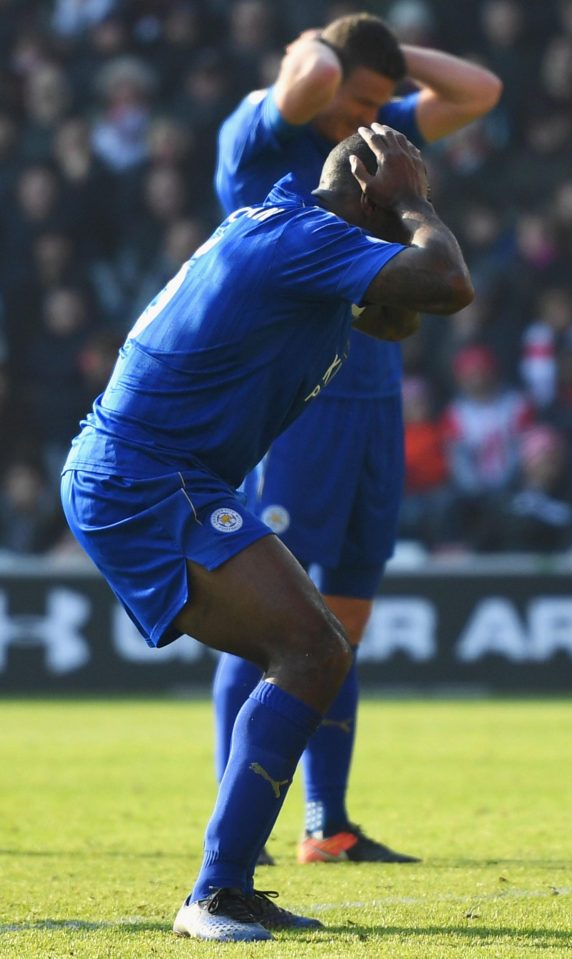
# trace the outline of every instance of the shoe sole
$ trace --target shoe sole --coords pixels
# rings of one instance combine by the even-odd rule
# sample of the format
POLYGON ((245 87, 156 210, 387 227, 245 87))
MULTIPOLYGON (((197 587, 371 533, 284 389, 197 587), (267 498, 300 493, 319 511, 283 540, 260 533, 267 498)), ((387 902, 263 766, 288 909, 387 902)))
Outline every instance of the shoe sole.
POLYGON ((202 941, 221 942, 251 942, 273 940, 273 935, 260 924, 243 924, 244 928, 236 931, 236 935, 222 933, 217 935, 214 929, 212 935, 204 934, 198 930, 193 930, 189 929, 184 920, 177 915, 172 928, 175 935, 181 938, 188 938, 202 941))

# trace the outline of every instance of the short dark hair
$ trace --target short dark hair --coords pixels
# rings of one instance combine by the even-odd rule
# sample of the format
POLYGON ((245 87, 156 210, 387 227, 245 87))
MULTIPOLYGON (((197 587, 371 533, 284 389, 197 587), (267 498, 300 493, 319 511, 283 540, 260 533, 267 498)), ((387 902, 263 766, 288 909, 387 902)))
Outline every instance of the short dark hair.
POLYGON ((340 194, 356 193, 361 189, 352 173, 349 161, 350 155, 356 155, 363 163, 369 173, 373 175, 377 169, 377 159, 365 140, 359 133, 355 133, 338 144, 331 150, 323 166, 319 186, 340 194))
MULTIPOLYGON (((377 170, 377 160, 373 152, 360 134, 356 133, 342 141, 333 148, 328 156, 322 169, 319 187, 342 197, 357 198, 361 193, 361 187, 353 175, 349 161, 351 155, 357 156, 363 163, 369 174, 374 175, 377 170)), ((410 242, 409 233, 397 215, 393 211, 378 211, 376 235, 390 242, 397 242, 406 245, 410 242)))
POLYGON ((321 38, 338 54, 345 77, 357 67, 364 67, 396 81, 403 79, 406 74, 405 58, 396 38, 384 21, 381 18, 365 13, 347 15, 334 20, 321 31, 321 38))

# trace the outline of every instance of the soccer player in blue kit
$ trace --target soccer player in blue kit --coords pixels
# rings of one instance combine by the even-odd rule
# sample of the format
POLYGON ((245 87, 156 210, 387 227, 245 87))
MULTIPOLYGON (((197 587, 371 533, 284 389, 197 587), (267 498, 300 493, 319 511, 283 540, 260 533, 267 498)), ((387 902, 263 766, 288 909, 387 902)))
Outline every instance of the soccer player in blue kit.
MULTIPOLYGON (((310 189, 332 145, 375 119, 398 129, 419 146, 449 134, 490 110, 500 95, 500 81, 486 69, 438 51, 400 45, 381 19, 358 13, 337 19, 321 31, 307 31, 287 49, 274 87, 249 94, 220 128, 216 188, 224 211, 259 200, 280 176, 291 171, 310 189), (392 99, 397 82, 408 76, 420 88, 399 100, 392 99)), ((258 475, 248 478, 249 507, 276 532, 305 568, 318 567, 317 583, 330 609, 343 624, 354 651, 358 646, 382 577, 385 562, 393 552, 403 480, 403 437, 400 390, 401 362, 399 342, 375 342, 357 331, 352 333, 350 359, 332 385, 297 423, 274 443, 258 475)), ((353 749, 358 699, 355 659, 337 698, 303 755, 306 801, 305 834, 298 848, 299 862, 347 860, 389 862, 418 861, 366 836, 349 818, 345 800, 353 749)), ((217 776, 221 778, 227 761, 234 721, 243 701, 261 676, 253 664, 228 655, 219 659, 214 686, 217 776)), ((396 332, 396 340, 414 331, 406 323, 396 332)), ((273 862, 265 848, 259 862, 273 862)))
POLYGON ((263 203, 234 211, 148 306, 128 335, 106 389, 96 400, 72 446, 62 475, 62 501, 70 527, 150 645, 157 648, 187 633, 212 648, 247 658, 265 672, 237 715, 229 757, 205 836, 203 860, 194 888, 178 912, 173 929, 180 935, 219 941, 269 940, 273 929, 318 927, 321 923, 278 907, 271 897, 253 888, 255 861, 273 826, 302 752, 335 697, 351 664, 351 650, 343 629, 297 561, 271 530, 247 509, 236 489, 273 441, 319 394, 345 360, 352 321, 376 336, 384 336, 418 310, 451 314, 470 302, 474 293, 459 246, 428 200, 427 178, 419 151, 397 132, 376 124, 339 144, 327 158, 314 196, 289 175, 277 183, 263 203), (380 239, 396 228, 408 244, 380 239))

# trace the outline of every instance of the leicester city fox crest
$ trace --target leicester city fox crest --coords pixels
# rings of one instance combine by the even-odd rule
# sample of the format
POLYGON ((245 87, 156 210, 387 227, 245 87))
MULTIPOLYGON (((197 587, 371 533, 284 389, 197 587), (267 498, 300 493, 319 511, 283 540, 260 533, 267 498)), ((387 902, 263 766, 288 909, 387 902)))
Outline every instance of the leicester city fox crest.
POLYGON ((261 520, 276 534, 282 533, 290 526, 290 514, 283 506, 276 504, 265 507, 260 516, 261 520))
POLYGON ((243 524, 243 518, 238 512, 230 508, 220 508, 211 513, 210 522, 213 528, 221 532, 234 532, 240 529, 243 524))

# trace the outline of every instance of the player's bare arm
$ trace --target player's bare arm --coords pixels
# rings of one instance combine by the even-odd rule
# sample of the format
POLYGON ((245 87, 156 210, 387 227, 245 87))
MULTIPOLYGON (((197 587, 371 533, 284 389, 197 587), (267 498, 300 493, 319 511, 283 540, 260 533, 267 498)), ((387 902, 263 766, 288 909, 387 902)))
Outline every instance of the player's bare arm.
POLYGON ((370 304, 364 308, 357 319, 353 323, 354 328, 375 338, 395 342, 402 340, 416 333, 420 329, 421 321, 419 312, 397 308, 390 308, 380 304, 370 304))
POLYGON ((499 100, 502 90, 502 82, 494 73, 481 66, 440 51, 403 44, 401 48, 405 58, 409 77, 422 89, 417 110, 417 121, 420 132, 427 142, 432 142, 452 133, 490 111, 499 100))
POLYGON ((359 157, 352 157, 352 171, 362 190, 362 203, 374 217, 376 208, 393 212, 399 217, 410 235, 410 245, 385 265, 370 285, 364 297, 364 303, 379 303, 385 306, 430 313, 448 314, 456 312, 472 301, 474 294, 467 267, 455 237, 438 216, 428 199, 427 176, 420 152, 400 133, 379 124, 373 124, 372 128, 360 128, 360 133, 376 156, 378 166, 375 174, 369 174, 359 157))
POLYGON ((283 119, 292 124, 301 125, 310 122, 318 112, 332 100, 342 80, 342 70, 338 56, 331 48, 319 40, 319 30, 310 30, 305 32, 287 47, 274 89, 275 100, 283 119))

